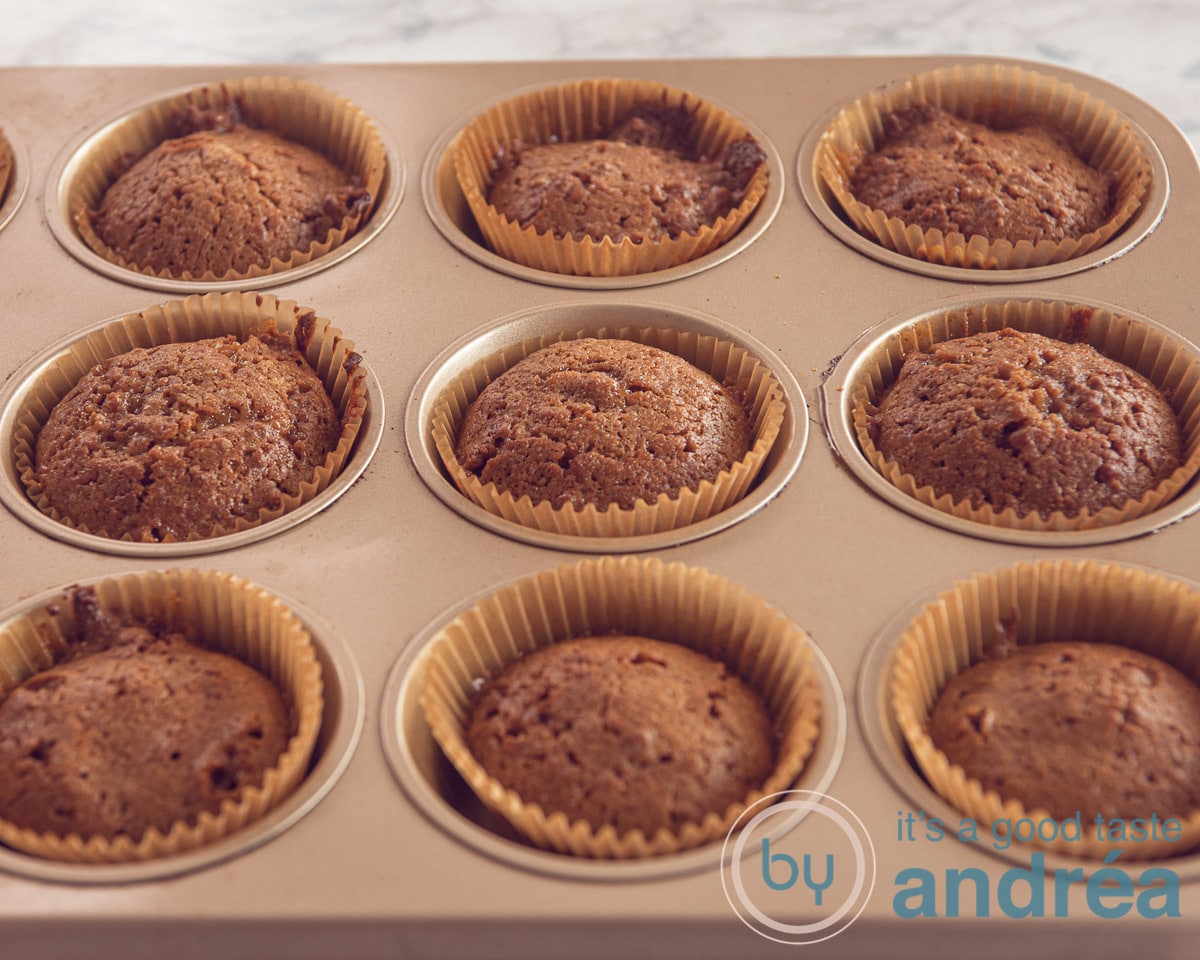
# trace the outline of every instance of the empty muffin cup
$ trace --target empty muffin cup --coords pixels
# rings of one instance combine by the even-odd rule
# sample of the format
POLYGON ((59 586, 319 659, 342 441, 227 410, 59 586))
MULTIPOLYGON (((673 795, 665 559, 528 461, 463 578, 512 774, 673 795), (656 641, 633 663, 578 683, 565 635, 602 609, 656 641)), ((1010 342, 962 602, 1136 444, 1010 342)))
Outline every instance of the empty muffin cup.
POLYGON ((688 151, 691 156, 714 161, 730 146, 753 136, 742 122, 710 103, 681 90, 648 81, 596 77, 526 91, 485 110, 462 130, 454 145, 454 164, 459 185, 488 246, 502 257, 528 267, 559 274, 597 277, 630 276, 668 269, 699 258, 729 240, 744 225, 765 195, 768 185, 768 166, 765 153, 745 185, 733 195, 731 207, 707 223, 673 236, 639 238, 583 235, 558 235, 549 228, 540 233, 534 224, 523 227, 518 219, 510 219, 489 202, 488 195, 499 156, 515 144, 527 146, 604 139, 636 107, 642 104, 689 112, 688 151))
POLYGON ((1200 594, 1194 585, 1157 572, 1107 562, 1066 560, 1029 562, 968 577, 925 604, 901 632, 885 672, 888 705, 919 770, 934 791, 979 826, 980 837, 1026 820, 1021 841, 1067 856, 1099 860, 1118 848, 1131 860, 1181 856, 1200 844, 1200 808, 1170 817, 1168 810, 1144 810, 1145 823, 1155 814, 1161 824, 1172 818, 1179 826, 1132 841, 1124 830, 1116 836, 1111 825, 1102 832, 1094 817, 1079 817, 1079 826, 1056 827, 1045 809, 1027 809, 1020 799, 985 789, 935 745, 927 729, 931 710, 950 677, 983 660, 1000 627, 1012 632, 1017 646, 1069 641, 1124 645, 1173 666, 1193 682, 1200 682, 1200 594))
POLYGON ((999 271, 1041 267, 1083 257, 1110 241, 1137 215, 1151 183, 1152 165, 1148 148, 1129 120, 1098 98, 1081 91, 1068 82, 1014 64, 984 63, 943 67, 876 90, 846 106, 836 114, 815 146, 814 169, 854 228, 887 249, 907 257, 940 265, 999 271), (1001 130, 1029 122, 1063 134, 1086 164, 1113 179, 1107 216, 1100 223, 1077 236, 1060 239, 1013 240, 924 228, 859 201, 850 186, 856 169, 882 142, 886 116, 923 104, 932 104, 959 118, 1001 130))
MULTIPOLYGON (((105 550, 105 542, 189 543, 209 540, 257 528, 311 503, 335 481, 354 449, 368 411, 367 376, 352 341, 311 309, 270 295, 250 293, 211 293, 168 302, 111 321, 68 343, 47 362, 40 365, 26 387, 14 397, 13 408, 4 415, 11 424, 12 469, 37 512, 90 541, 90 545, 105 550), (92 368, 136 349, 230 336, 243 342, 257 333, 267 336, 277 332, 293 342, 329 396, 339 423, 335 442, 308 478, 293 491, 280 486, 256 508, 239 515, 236 509, 193 530, 179 530, 135 540, 131 531, 90 530, 86 521, 70 518, 52 502, 38 473, 37 441, 54 408, 92 368)), ((195 417, 217 417, 215 413, 196 410, 195 417)), ((150 480, 139 472, 140 484, 150 480)))
POLYGON ((863 457, 890 485, 922 506, 954 518, 989 527, 1017 531, 1060 532, 1092 530, 1126 524, 1157 511, 1177 496, 1200 470, 1200 360, 1194 346, 1159 325, 1105 306, 1052 301, 1023 301, 995 299, 932 314, 873 339, 855 363, 844 390, 852 432, 863 457), (1145 494, 1092 512, 1086 507, 1073 514, 1032 509, 1022 514, 1011 505, 999 510, 986 501, 976 505, 968 498, 959 499, 921 483, 882 453, 875 440, 874 425, 882 396, 895 381, 907 354, 928 351, 939 343, 1005 328, 1091 345, 1097 352, 1140 373, 1164 394, 1177 416, 1182 442, 1181 465, 1145 494))
MULTIPOLYGON (((137 838, 121 832, 114 837, 45 834, 0 819, 0 842, 36 857, 75 863, 117 864, 171 857, 212 844, 263 817, 286 798, 305 777, 322 721, 323 705, 322 670, 305 624, 275 596, 243 579, 227 574, 193 570, 130 573, 91 583, 99 607, 194 636, 199 645, 244 662, 271 680, 283 695, 290 717, 286 748, 258 785, 245 786, 223 801, 216 813, 202 812, 192 822, 178 821, 166 832, 152 826, 137 838)), ((53 600, 0 625, 0 697, 55 664, 75 632, 71 587, 53 600)))
MULTIPOLYGON (((310 82, 282 76, 258 76, 206 84, 165 96, 105 126, 85 142, 68 163, 58 197, 64 216, 87 248, 116 269, 171 284, 193 282, 229 287, 286 272, 295 276, 304 266, 328 255, 365 227, 399 171, 389 171, 388 151, 374 122, 355 104, 310 82), (152 221, 127 225, 138 250, 194 251, 187 261, 157 267, 150 254, 125 254, 97 231, 97 218, 107 191, 121 175, 165 141, 186 142, 183 138, 208 130, 242 130, 248 128, 265 131, 312 150, 341 169, 346 180, 330 191, 320 210, 274 224, 247 224, 254 232, 242 246, 269 241, 268 233, 292 230, 327 216, 329 229, 317 229, 309 240, 298 240, 298 249, 266 251, 242 266, 236 258, 242 256, 235 239, 230 237, 231 266, 207 267, 208 250, 221 246, 216 234, 223 217, 197 203, 187 214, 201 219, 193 237, 164 238, 153 248, 148 239, 157 229, 152 221), (343 210, 334 201, 344 191, 348 196, 343 210)), ((286 201, 286 184, 274 183, 260 188, 266 199, 263 217, 274 216, 286 201)), ((220 161, 217 145, 188 147, 214 169, 233 169, 220 161)), ((266 163, 270 151, 263 148, 253 163, 266 163)), ((161 199, 171 216, 184 217, 161 199)), ((128 244, 122 226, 120 248, 128 244)), ((297 168, 314 176, 301 162, 297 168)))
POLYGON ((822 729, 822 701, 808 636, 776 610, 729 581, 701 569, 654 559, 604 557, 528 576, 480 600, 441 629, 432 640, 417 680, 421 705, 436 741, 483 803, 536 847, 581 858, 630 859, 664 856, 722 839, 740 811, 760 798, 789 787, 802 772, 822 729), (566 639, 616 633, 645 637, 681 644, 723 663, 763 699, 778 738, 774 768, 763 784, 744 799, 673 831, 664 827, 648 838, 639 828, 619 835, 611 824, 593 824, 527 803, 488 774, 468 749, 463 728, 467 709, 481 682, 524 654, 566 639))
POLYGON ((540 336, 511 345, 468 368, 445 388, 433 409, 430 428, 436 448, 450 477, 463 494, 493 515, 536 530, 579 537, 604 538, 639 536, 678 529, 715 515, 741 499, 753 483, 778 437, 785 410, 782 387, 766 365, 732 342, 691 331, 671 328, 604 327, 540 336), (602 510, 592 504, 555 506, 547 500, 534 503, 528 493, 518 497, 478 478, 459 463, 455 450, 460 425, 470 405, 488 383, 514 364, 550 344, 584 337, 627 340, 652 346, 681 357, 728 387, 742 399, 751 421, 752 437, 749 452, 711 481, 703 480, 693 489, 685 487, 674 497, 664 492, 653 502, 642 499, 626 510, 612 504, 602 510))

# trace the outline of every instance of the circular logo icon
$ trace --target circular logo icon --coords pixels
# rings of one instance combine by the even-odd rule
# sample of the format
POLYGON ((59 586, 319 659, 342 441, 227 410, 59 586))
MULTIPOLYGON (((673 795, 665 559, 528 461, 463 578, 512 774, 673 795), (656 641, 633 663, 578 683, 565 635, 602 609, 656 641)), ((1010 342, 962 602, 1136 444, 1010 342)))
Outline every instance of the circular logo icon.
POLYGON ((765 938, 781 943, 808 944, 824 941, 845 930, 860 915, 870 896, 875 881, 875 854, 871 839, 860 819, 844 804, 829 795, 796 789, 766 796, 746 809, 732 826, 723 846, 721 877, 725 895, 733 910, 748 927, 765 938))

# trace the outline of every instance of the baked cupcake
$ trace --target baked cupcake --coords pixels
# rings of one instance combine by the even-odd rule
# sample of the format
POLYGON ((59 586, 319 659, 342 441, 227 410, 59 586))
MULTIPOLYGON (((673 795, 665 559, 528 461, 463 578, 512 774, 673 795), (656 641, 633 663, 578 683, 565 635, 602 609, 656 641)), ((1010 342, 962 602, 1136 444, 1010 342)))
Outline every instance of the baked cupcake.
POLYGON ((864 458, 891 484, 926 507, 975 523, 1018 530, 1073 531, 1110 526, 1147 515, 1170 501, 1200 468, 1200 361, 1191 345, 1145 320, 1086 305, 1059 302, 993 300, 929 316, 876 341, 847 386, 852 427, 864 458))
POLYGON ((67 201, 82 239, 96 252, 117 265, 159 278, 189 281, 236 281, 278 272, 313 260, 345 241, 365 223, 379 197, 385 165, 384 149, 375 129, 356 107, 313 85, 281 78, 253 78, 198 88, 151 105, 90 147, 83 170, 76 175, 67 201))
POLYGON ((220 277, 289 261, 295 251, 307 252, 313 245, 325 243, 331 231, 369 207, 371 199, 355 175, 343 171, 316 151, 268 131, 248 126, 239 117, 235 122, 198 130, 164 141, 121 173, 105 193, 97 210, 87 211, 95 235, 114 255, 144 271, 181 278, 220 277))
POLYGON ((141 839, 152 827, 165 835, 177 821, 194 823, 202 811, 214 816, 226 800, 236 803, 243 789, 262 786, 264 773, 278 762, 293 731, 282 694, 268 678, 236 658, 197 646, 182 636, 102 609, 89 588, 73 590, 75 633, 57 664, 28 678, 0 701, 0 818, 20 828, 63 836, 141 839))
POLYGON ((753 432, 743 399, 715 379, 674 354, 633 341, 584 338, 553 344, 524 358, 487 385, 468 408, 458 432, 456 451, 458 462, 481 481, 519 498, 526 495, 535 504, 631 508, 640 500, 654 502, 663 494, 675 498, 683 488, 696 489, 702 481, 712 482, 749 452, 753 432))
POLYGON ((216 294, 166 304, 129 316, 78 342, 24 401, 23 426, 16 431, 16 467, 31 500, 48 516, 76 530, 106 539, 158 544, 205 539, 259 525, 309 501, 332 480, 349 455, 365 412, 365 386, 353 344, 309 310, 262 295, 216 294))
POLYGON ((1135 215, 1150 185, 1151 169, 1148 152, 1130 123, 1112 108, 1065 82, 1007 63, 940 68, 870 93, 839 111, 822 137, 815 154, 816 171, 856 230, 905 256, 951 266, 1002 270, 1043 266, 1081 256, 1104 244, 1135 215))
POLYGON ((731 237, 755 208, 767 188, 766 154, 746 127, 710 105, 661 85, 629 80, 582 81, 534 91, 488 109, 462 132, 455 147, 455 175, 489 247, 506 258, 537 269, 580 276, 622 276, 668 268, 703 255, 731 237))
POLYGON ((1169 664, 1129 647, 1106 643, 1052 642, 1012 648, 970 666, 950 678, 931 710, 928 732, 933 745, 985 790, 1062 821, 1077 816, 1090 825, 1099 816, 1129 820, 1155 813, 1161 820, 1186 818, 1200 807, 1200 687, 1169 664))
POLYGON ((511 663, 483 684, 466 718, 465 743, 486 772, 505 787, 549 814, 561 811, 571 821, 584 820, 597 829, 609 824, 621 835, 637 829, 648 839, 662 830, 673 833, 713 812, 739 805, 766 781, 776 762, 775 734, 764 701, 722 663, 678 644, 631 636, 603 636, 566 640, 540 648, 511 663))
POLYGON ((674 853, 722 839, 740 812, 763 797, 788 788, 804 770, 822 723, 822 695, 806 636, 779 613, 732 584, 705 571, 653 559, 603 557, 529 576, 480 600, 437 633, 417 669, 421 705, 435 739, 480 800, 534 846, 560 853, 599 859, 633 859, 674 853))
POLYGON ((197 571, 135 573, 68 589, 46 604, 7 622, 0 634, 0 656, 9 667, 0 680, 0 842, 47 859, 94 863, 120 863, 164 857, 209 844, 260 818, 287 797, 304 776, 321 725, 322 674, 306 629, 279 601, 240 578, 197 571))
POLYGON ((181 540, 278 508, 286 495, 294 497, 336 446, 342 425, 322 383, 295 346, 294 338, 272 330, 240 340, 234 336, 137 348, 94 367, 55 406, 37 438, 34 473, 50 506, 73 525, 105 537, 150 542, 181 540))
POLYGON ((1100 859, 1117 847, 1131 860, 1183 855, 1200 843, 1200 648, 1192 630, 1200 611, 1200 596, 1191 585, 1148 570, 1092 561, 1039 561, 970 576, 925 604, 900 633, 888 669, 888 698, 893 718, 925 782, 961 814, 1002 838, 1011 825, 1028 819, 1034 826, 1018 839, 1070 856, 1100 859), (1179 829, 1140 838, 1097 828, 1098 821, 1150 819, 1177 821, 1179 829), (1068 823, 1066 828, 1041 824, 1045 819, 1068 823))
POLYGON ((1146 377, 1100 354, 1088 343, 1068 343, 1034 333, 1006 328, 933 344, 929 350, 907 352, 895 382, 883 393, 871 429, 880 453, 921 486, 930 486, 936 495, 1022 516, 1035 511, 1045 520, 1054 512, 1070 517, 1119 507, 1154 490, 1181 466, 1181 433, 1176 414, 1163 394, 1146 377))
POLYGON ((560 238, 603 240, 663 241, 708 228, 740 204, 750 183, 765 161, 765 154, 751 136, 728 143, 715 158, 693 157, 688 141, 693 112, 684 102, 670 109, 660 102, 637 103, 615 128, 599 139, 531 144, 516 142, 501 147, 494 158, 495 168, 487 190, 487 201, 501 216, 523 227, 560 238))
POLYGON ((1097 230, 1109 219, 1118 180, 1114 172, 1095 170, 1080 157, 1065 135, 1031 120, 1011 129, 996 129, 956 117, 934 104, 920 103, 884 116, 880 143, 853 169, 849 186, 855 198, 864 205, 924 230, 1019 243, 1063 242, 1097 230))
POLYGON ((600 334, 522 344, 522 358, 489 377, 490 362, 468 372, 443 397, 434 413, 433 436, 448 472, 463 493, 492 513, 536 529, 582 536, 626 536, 672 529, 714 514, 743 495, 778 434, 784 407, 777 381, 745 352, 718 342, 701 344, 712 339, 672 335, 667 331, 641 331, 639 340, 600 334), (706 358, 712 371, 700 368, 687 358, 706 358))

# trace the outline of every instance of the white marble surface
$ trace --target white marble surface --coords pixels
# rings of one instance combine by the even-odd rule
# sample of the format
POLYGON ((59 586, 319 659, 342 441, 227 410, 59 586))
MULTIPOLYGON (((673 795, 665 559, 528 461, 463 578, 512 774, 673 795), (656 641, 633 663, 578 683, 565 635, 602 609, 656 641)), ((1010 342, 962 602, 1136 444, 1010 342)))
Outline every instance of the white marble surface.
POLYGON ((0 10, 0 65, 458 61, 846 55, 964 54, 1010 56, 1056 64, 1093 74, 1121 86, 1160 109, 1200 146, 1200 0, 1010 0, 642 0, 465 0, 208 0, 198 3, 164 0, 57 0, 33 4, 4 0, 0 10))

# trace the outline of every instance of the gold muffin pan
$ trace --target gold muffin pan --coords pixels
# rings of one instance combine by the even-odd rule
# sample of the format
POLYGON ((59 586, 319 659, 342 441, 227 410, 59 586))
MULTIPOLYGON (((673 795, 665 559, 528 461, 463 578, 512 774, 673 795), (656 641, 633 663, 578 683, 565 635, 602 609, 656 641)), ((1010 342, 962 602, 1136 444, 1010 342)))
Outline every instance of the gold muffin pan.
MULTIPOLYGON (((0 850, 0 937, 6 955, 156 957, 172 937, 200 954, 238 957, 545 956, 634 956, 662 943, 679 955, 777 957, 781 947, 750 929, 724 893, 721 844, 639 862, 594 862, 536 850, 487 813, 437 747, 417 701, 417 684, 438 630, 480 600, 524 577, 583 560, 658 559, 712 572, 763 600, 809 637, 824 701, 822 736, 797 788, 825 793, 851 810, 874 842, 874 888, 853 923, 829 942, 834 953, 922 957, 976 953, 980 939, 1050 957, 1078 950, 1100 958, 1193 951, 1200 928, 1200 875, 1191 856, 1179 858, 1181 920, 1102 920, 1090 912, 1083 885, 1068 891, 1069 918, 1044 923, 991 920, 899 920, 892 901, 900 871, 982 869, 994 882, 1014 861, 951 839, 935 844, 897 840, 898 814, 943 810, 899 742, 882 689, 896 638, 921 603, 969 575, 1043 557, 1121 563, 1200 581, 1196 480, 1146 517, 1093 531, 1005 536, 916 509, 863 458, 850 422, 847 395, 878 344, 902 328, 963 305, 1043 299, 1104 306, 1191 347, 1200 337, 1190 278, 1200 239, 1200 164, 1179 130, 1149 104, 1095 77, 1054 70, 1129 118, 1151 158, 1152 182, 1138 215, 1108 244, 1075 262, 1011 273, 943 268, 896 256, 851 233, 816 181, 812 147, 833 114, 868 91, 961 58, 852 58, 464 64, 319 64, 259 67, 4 68, 0 112, 28 190, 10 188, 0 207, 0 273, 6 280, 4 383, 0 387, 0 553, 3 617, 19 615, 73 585, 153 565, 228 571, 282 598, 312 631, 331 691, 317 758, 298 792, 266 818, 209 849, 144 865, 69 866, 0 850), (233 289, 264 289, 314 310, 352 338, 368 373, 368 418, 344 474, 317 499, 263 527, 207 542, 116 547, 36 519, 11 467, 11 410, 36 373, 79 336, 171 296, 211 292, 202 284, 170 284, 115 269, 82 245, 68 217, 70 182, 93 138, 171 92, 249 73, 294 76, 346 97, 375 121, 387 147, 387 190, 364 232, 319 261, 233 289), (493 517, 456 491, 430 441, 430 409, 444 385, 470 364, 534 337, 619 326, 666 327, 733 341, 778 378, 786 410, 780 434, 746 499, 708 520, 664 534, 599 541, 536 532, 493 517), (642 77, 712 100, 749 126, 767 152, 771 183, 762 204, 732 242, 691 264, 630 278, 561 277, 519 267, 485 250, 457 185, 450 156, 457 132, 488 104, 538 86, 601 76, 642 77), (418 196, 405 188, 405 170, 420 171, 418 196)), ((824 817, 795 816, 773 834, 792 851, 819 850, 829 832, 824 817)), ((797 924, 815 918, 809 898, 785 909, 797 924)))

